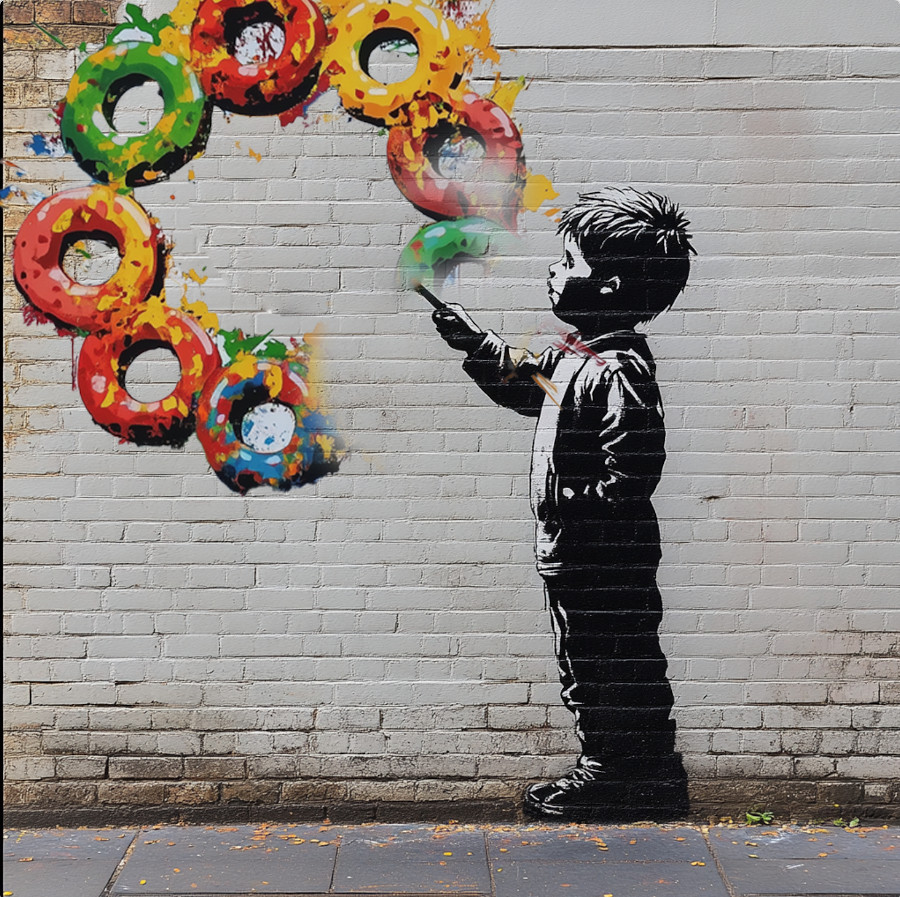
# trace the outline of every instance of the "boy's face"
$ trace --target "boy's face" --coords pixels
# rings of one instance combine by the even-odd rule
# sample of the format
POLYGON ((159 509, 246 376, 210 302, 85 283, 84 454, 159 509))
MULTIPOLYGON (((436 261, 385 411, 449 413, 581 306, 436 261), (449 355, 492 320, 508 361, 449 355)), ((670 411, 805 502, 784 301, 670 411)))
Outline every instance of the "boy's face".
POLYGON ((618 277, 606 282, 597 278, 574 238, 567 234, 564 238, 562 259, 549 266, 548 292, 555 315, 561 320, 578 328, 583 333, 594 329, 593 325, 604 317, 605 310, 602 293, 613 293, 617 287, 608 288, 609 283, 618 282, 618 277))
POLYGON ((602 333, 611 326, 619 326, 626 323, 620 319, 625 311, 622 307, 622 279, 608 270, 602 273, 595 267, 604 268, 603 259, 592 268, 573 237, 567 233, 563 240, 563 257, 550 266, 550 276, 547 280, 547 287, 556 317, 577 328, 584 334, 602 333))

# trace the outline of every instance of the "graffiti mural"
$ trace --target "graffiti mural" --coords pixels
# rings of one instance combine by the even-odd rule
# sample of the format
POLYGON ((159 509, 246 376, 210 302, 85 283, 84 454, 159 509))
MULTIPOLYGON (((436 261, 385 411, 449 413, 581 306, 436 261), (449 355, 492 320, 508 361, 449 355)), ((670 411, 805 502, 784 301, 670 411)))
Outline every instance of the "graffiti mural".
POLYGON ((420 228, 398 260, 408 285, 435 284, 463 257, 488 258, 517 230, 520 213, 553 194, 549 182, 526 171, 521 136, 509 112, 523 81, 503 84, 498 76, 490 96, 480 96, 469 83, 475 60, 498 64, 484 13, 463 13, 460 3, 418 0, 326 0, 181 0, 171 13, 148 22, 136 6, 127 6, 127 21, 112 31, 106 44, 79 65, 58 114, 60 133, 56 139, 95 183, 42 198, 21 227, 14 246, 14 278, 26 301, 26 320, 53 323, 62 334, 85 336, 76 378, 84 404, 95 423, 123 441, 150 446, 181 446, 195 432, 213 470, 235 493, 266 485, 285 491, 336 471, 347 451, 308 379, 311 345, 225 331, 204 303, 167 304, 164 285, 173 250, 151 215, 133 196, 135 189, 166 179, 203 152, 210 134, 213 108, 248 116, 277 115, 284 126, 306 113, 311 102, 332 88, 348 114, 388 131, 387 166, 401 194, 435 222, 420 228), (179 362, 181 377, 171 394, 156 402, 137 401, 126 389, 125 375, 136 358, 154 347, 168 349, 179 362), (115 274, 103 284, 89 287, 68 276, 62 264, 67 250, 85 239, 110 241, 121 260, 115 274), (112 123, 117 102, 128 90, 147 81, 157 85, 163 104, 160 120, 145 134, 119 133, 112 123), (385 83, 370 74, 373 52, 388 43, 413 48, 416 64, 399 81, 385 83), (257 53, 248 61, 237 49, 251 31, 256 37, 257 53))
POLYGON ((464 371, 498 404, 537 419, 531 466, 531 499, 536 522, 536 561, 550 609, 564 704, 573 714, 582 752, 575 768, 555 782, 530 786, 525 795, 525 809, 534 816, 572 820, 660 818, 666 811, 677 815, 687 807, 685 774, 674 744, 673 697, 657 632, 663 612, 656 576, 661 554, 659 527, 651 500, 665 461, 665 429, 654 361, 645 337, 635 329, 669 308, 687 283, 692 251, 688 223, 677 207, 664 197, 631 189, 611 188, 585 195, 561 216, 562 259, 550 267, 548 290, 554 314, 576 331, 538 356, 510 347, 491 331, 483 332, 460 305, 437 305, 432 318, 448 345, 465 352, 464 371))

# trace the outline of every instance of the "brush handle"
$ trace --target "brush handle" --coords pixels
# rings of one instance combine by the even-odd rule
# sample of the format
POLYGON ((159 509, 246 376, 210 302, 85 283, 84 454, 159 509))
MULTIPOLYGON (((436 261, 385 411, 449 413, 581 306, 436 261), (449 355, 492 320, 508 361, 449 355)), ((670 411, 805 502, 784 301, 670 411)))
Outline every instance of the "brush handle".
POLYGON ((422 296, 436 309, 442 309, 446 307, 446 304, 439 299, 429 290, 422 284, 417 284, 413 289, 422 296))

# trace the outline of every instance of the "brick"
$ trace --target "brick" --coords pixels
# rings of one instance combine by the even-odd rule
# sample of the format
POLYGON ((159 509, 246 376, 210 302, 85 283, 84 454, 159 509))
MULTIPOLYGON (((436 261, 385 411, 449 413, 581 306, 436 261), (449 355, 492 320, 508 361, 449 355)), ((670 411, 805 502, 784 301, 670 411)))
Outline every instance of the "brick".
POLYGON ((4 24, 11 25, 26 24, 30 24, 34 21, 35 13, 35 4, 30 0, 6 0, 3 9, 3 18, 4 24))
POLYGON ((218 800, 218 786, 208 783, 186 782, 165 786, 165 802, 179 805, 196 806, 213 803, 218 800))
POLYGON ((99 783, 97 787, 97 800, 100 804, 142 807, 161 805, 164 801, 166 784, 158 782, 131 782, 112 781, 99 783))
POLYGON ((262 782, 231 782, 221 784, 221 801, 229 803, 245 803, 265 805, 275 803, 279 796, 279 787, 276 783, 262 782))
POLYGON ((87 24, 107 25, 114 23, 114 18, 111 14, 111 8, 98 0, 75 0, 72 5, 73 7, 73 19, 74 23, 87 24))
POLYGON ((59 778, 66 779, 97 779, 106 777, 107 757, 72 756, 72 757, 58 757, 56 761, 56 773, 59 778))
POLYGON ((171 779, 178 778, 182 775, 183 762, 181 758, 149 757, 110 757, 109 764, 109 778, 114 779, 171 779))
POLYGON ((184 775, 190 779, 195 779, 216 781, 231 779, 243 779, 246 775, 246 765, 247 761, 241 758, 224 757, 220 758, 206 757, 187 757, 184 761, 184 775))

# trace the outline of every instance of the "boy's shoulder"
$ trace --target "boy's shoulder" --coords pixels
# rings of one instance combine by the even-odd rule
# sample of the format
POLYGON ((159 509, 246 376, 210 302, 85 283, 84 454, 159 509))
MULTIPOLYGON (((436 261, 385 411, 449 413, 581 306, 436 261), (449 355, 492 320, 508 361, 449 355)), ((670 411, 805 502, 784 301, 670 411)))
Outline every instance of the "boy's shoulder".
POLYGON ((635 331, 628 331, 609 334, 583 344, 583 352, 589 358, 584 370, 587 377, 607 379, 620 372, 629 379, 655 379, 655 363, 645 336, 635 331))

